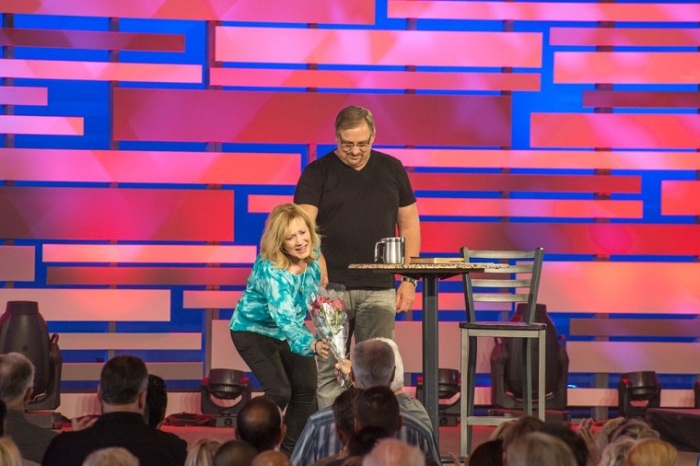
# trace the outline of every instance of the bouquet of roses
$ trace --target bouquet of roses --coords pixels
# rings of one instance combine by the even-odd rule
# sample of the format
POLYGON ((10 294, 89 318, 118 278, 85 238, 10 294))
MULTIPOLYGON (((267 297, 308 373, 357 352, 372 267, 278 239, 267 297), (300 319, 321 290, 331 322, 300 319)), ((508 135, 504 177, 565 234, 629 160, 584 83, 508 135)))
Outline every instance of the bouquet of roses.
MULTIPOLYGON (((318 336, 327 342, 336 360, 346 359, 347 355, 347 346, 349 330, 349 326, 348 317, 346 312, 344 287, 341 285, 330 285, 326 288, 319 288, 318 294, 314 296, 309 311, 318 336)), ((339 381, 340 385, 349 384, 348 376, 341 372, 339 381)))

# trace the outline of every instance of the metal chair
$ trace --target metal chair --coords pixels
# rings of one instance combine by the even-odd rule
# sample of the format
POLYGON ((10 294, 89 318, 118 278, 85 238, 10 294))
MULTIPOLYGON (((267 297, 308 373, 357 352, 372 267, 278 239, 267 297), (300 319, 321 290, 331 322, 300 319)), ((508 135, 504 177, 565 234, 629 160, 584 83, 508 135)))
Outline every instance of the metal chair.
POLYGON ((532 342, 534 338, 539 341, 537 407, 537 415, 540 419, 545 420, 545 364, 546 324, 534 322, 535 311, 542 267, 543 249, 539 248, 529 251, 515 251, 471 250, 465 247, 461 251, 465 262, 486 262, 508 264, 505 268, 490 270, 480 273, 465 274, 463 278, 467 315, 467 321, 460 323, 461 333, 461 369, 462 373, 461 396, 461 418, 460 435, 461 455, 466 456, 471 453, 472 429, 474 425, 495 426, 511 419, 503 416, 474 416, 474 403, 477 350, 477 337, 522 338, 525 343, 524 356, 525 373, 524 402, 525 413, 529 415, 533 414, 532 365, 532 342), (522 321, 498 321, 494 322, 476 321, 476 303, 511 303, 511 307, 520 302, 527 303, 525 315, 522 321))

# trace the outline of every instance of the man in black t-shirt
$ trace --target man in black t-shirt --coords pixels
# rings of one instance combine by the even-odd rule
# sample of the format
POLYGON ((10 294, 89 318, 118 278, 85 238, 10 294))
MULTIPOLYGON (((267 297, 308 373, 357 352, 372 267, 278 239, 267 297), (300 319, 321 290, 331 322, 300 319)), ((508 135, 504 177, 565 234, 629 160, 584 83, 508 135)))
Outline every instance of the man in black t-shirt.
MULTIPOLYGON (((406 263, 420 252, 420 228, 415 196, 405 169, 398 159, 372 149, 376 134, 373 114, 368 109, 352 106, 341 110, 335 119, 337 149, 311 163, 305 168, 297 185, 294 201, 301 205, 318 224, 322 238, 322 265, 324 276, 322 280, 344 285, 347 289, 347 303, 351 332, 357 342, 379 337, 394 339, 394 321, 396 312, 404 312, 411 308, 415 297, 415 280, 404 277, 396 291, 394 275, 347 269, 349 263, 373 263, 375 242, 387 237, 401 236, 405 238, 405 253, 406 263)), ((332 356, 325 360, 318 359, 319 371, 318 399, 320 408, 330 406, 341 390, 335 378, 335 360, 332 356)))

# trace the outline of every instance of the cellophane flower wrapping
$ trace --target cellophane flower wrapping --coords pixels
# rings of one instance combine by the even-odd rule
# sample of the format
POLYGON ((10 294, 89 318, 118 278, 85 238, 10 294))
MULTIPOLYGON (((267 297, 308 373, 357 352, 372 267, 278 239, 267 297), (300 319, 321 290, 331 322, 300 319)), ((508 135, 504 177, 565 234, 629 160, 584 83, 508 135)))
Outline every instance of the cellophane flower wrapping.
MULTIPOLYGON (((320 287, 312 302, 309 311, 318 336, 329 344, 331 351, 336 359, 339 360, 347 358, 346 350, 347 346, 349 330, 349 324, 345 301, 345 291, 341 289, 332 288, 329 284, 328 288, 320 287)), ((343 373, 343 380, 339 380, 340 384, 345 384, 349 382, 343 373)))

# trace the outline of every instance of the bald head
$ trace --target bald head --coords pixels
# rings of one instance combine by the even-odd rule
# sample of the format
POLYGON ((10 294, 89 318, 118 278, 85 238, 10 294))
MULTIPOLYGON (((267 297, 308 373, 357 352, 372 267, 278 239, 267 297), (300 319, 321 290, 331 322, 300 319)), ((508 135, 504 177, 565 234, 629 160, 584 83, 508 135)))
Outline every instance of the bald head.
POLYGON ((251 466, 293 466, 289 458, 281 452, 272 450, 268 450, 260 453, 253 459, 251 466))

